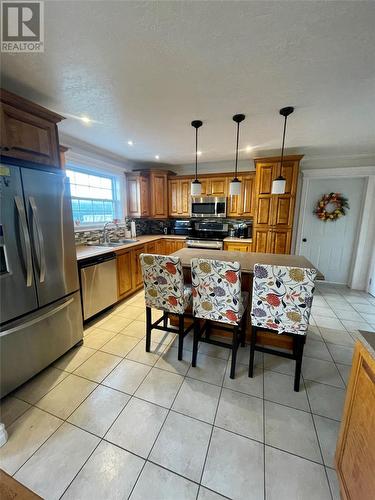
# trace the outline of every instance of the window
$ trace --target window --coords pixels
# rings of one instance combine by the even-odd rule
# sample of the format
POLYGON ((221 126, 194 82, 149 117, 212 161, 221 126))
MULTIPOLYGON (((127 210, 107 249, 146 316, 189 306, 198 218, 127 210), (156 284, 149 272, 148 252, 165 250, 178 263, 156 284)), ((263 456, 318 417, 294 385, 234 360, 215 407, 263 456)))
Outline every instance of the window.
POLYGON ((102 225, 107 222, 111 221, 122 216, 121 210, 119 182, 117 176, 93 172, 73 167, 68 165, 66 171, 67 176, 70 180, 73 219, 76 226, 89 226, 102 225))

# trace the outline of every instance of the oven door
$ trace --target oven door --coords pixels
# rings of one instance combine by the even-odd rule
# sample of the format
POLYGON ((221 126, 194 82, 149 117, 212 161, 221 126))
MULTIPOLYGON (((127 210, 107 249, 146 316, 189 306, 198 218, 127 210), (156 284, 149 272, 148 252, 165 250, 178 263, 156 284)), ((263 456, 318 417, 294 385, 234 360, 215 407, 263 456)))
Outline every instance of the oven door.
POLYGON ((191 202, 191 217, 226 217, 226 197, 192 197, 191 202))
POLYGON ((223 241, 221 240, 214 240, 194 239, 187 239, 186 244, 187 248, 204 249, 218 250, 222 250, 223 248, 223 241))

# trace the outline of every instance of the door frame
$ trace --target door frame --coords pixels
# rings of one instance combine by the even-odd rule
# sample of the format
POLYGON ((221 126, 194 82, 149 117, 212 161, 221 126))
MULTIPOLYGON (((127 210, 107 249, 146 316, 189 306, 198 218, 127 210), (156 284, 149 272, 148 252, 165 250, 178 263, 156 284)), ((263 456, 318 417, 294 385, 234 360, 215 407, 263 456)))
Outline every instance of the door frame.
POLYGON ((310 208, 306 206, 310 185, 310 181, 321 179, 350 178, 365 178, 365 182, 364 195, 360 212, 359 220, 353 253, 350 265, 349 278, 347 285, 351 288, 361 290, 367 290, 369 285, 370 271, 372 255, 371 249, 375 236, 375 224, 371 225, 371 215, 375 210, 375 166, 351 167, 302 170, 302 185, 298 219, 295 253, 300 256, 302 252, 302 242, 305 220, 305 215, 310 208))

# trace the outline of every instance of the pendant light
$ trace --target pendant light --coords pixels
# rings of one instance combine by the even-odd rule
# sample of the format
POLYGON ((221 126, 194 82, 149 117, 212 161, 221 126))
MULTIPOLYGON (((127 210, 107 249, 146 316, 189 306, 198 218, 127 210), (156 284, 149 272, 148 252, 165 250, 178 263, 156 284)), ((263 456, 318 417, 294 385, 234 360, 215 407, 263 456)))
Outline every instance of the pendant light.
POLYGON ((195 129, 195 178, 193 182, 191 184, 191 195, 193 196, 197 196, 201 195, 202 188, 201 185, 200 181, 198 179, 198 166, 197 168, 198 162, 198 128, 200 128, 203 124, 203 122, 199 120, 195 120, 191 122, 191 124, 195 129))
MULTIPOLYGON (((294 107, 285 107, 279 110, 280 115, 284 116, 284 123, 281 154, 280 169, 281 173, 282 169, 284 153, 285 139, 286 131, 287 117, 294 111, 294 107)), ((281 174, 279 177, 272 181, 272 189, 271 194, 277 194, 275 195, 285 194, 286 180, 281 174)))
POLYGON ((241 182, 238 178, 237 176, 238 168, 238 161, 239 139, 239 131, 240 123, 245 119, 245 115, 243 114, 235 114, 232 119, 236 123, 237 123, 236 146, 235 164, 235 168, 234 177, 230 184, 230 195, 240 195, 241 189, 241 182))

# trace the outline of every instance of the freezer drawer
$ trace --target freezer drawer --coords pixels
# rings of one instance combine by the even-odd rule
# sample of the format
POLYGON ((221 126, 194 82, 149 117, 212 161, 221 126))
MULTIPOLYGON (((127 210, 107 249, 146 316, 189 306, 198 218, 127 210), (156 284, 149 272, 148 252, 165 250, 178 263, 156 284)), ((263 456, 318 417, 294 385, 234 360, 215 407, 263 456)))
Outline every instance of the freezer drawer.
POLYGON ((22 318, 0 328, 0 355, 1 359, 0 372, 0 397, 4 396, 29 379, 58 358, 83 338, 83 331, 80 298, 80 294, 77 292, 22 318))
POLYGON ((114 255, 110 257, 100 257, 95 261, 88 264, 84 264, 81 268, 81 286, 82 292, 83 314, 84 320, 86 320, 110 306, 114 304, 118 299, 117 284, 117 274, 116 259, 114 255))

